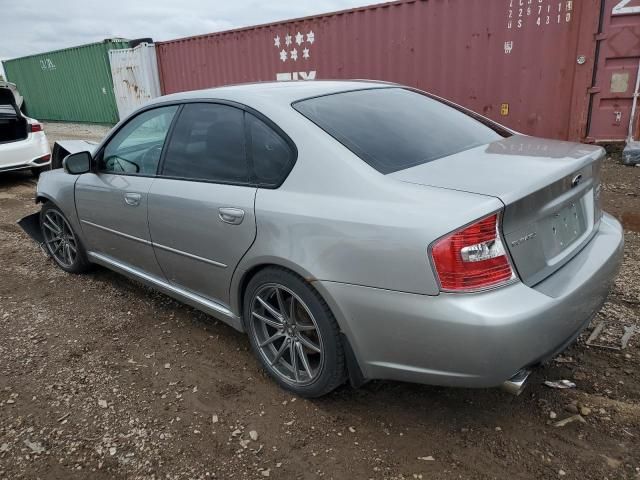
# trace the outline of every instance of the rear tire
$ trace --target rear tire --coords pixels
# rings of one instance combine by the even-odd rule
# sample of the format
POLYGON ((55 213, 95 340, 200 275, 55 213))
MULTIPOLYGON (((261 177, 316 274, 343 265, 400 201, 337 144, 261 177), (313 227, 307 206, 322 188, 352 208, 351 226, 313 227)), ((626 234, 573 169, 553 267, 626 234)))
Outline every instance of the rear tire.
POLYGON ((40 225, 45 242, 44 246, 47 253, 55 262, 59 267, 67 272, 77 274, 84 273, 90 269, 91 264, 88 260, 84 246, 81 241, 60 209, 53 204, 49 202, 44 204, 40 213, 40 225))
POLYGON ((316 290, 301 278, 286 269, 271 267, 258 272, 247 285, 244 297, 243 317, 253 351, 268 374, 283 388, 301 396, 311 398, 325 395, 346 381, 345 357, 337 323, 328 306, 316 290))

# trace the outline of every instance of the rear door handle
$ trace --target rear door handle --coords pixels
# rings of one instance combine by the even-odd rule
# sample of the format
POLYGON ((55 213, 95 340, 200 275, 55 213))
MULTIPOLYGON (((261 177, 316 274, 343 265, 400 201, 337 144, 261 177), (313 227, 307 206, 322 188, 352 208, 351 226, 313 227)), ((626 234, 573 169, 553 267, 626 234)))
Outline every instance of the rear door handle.
POLYGON ((138 193, 133 193, 129 192, 124 194, 124 199, 126 204, 130 206, 137 206, 140 204, 142 196, 138 193))
POLYGON ((223 222, 235 225, 242 223, 245 214, 244 210, 236 208, 228 207, 220 207, 219 210, 219 219, 223 222))

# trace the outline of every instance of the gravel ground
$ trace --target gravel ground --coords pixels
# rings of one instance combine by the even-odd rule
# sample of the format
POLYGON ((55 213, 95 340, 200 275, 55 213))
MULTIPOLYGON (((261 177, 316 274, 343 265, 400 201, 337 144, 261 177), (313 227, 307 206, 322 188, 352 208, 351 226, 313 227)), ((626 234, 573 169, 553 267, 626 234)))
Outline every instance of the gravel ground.
MULTIPOLYGON (((494 390, 451 389, 389 382, 372 382, 357 391, 345 386, 323 399, 309 400, 294 397, 277 388, 260 369, 244 336, 203 314, 102 268, 83 276, 68 275, 54 266, 18 228, 16 220, 38 209, 33 202, 35 182, 26 172, 0 175, 0 475, 1 479, 34 478, 62 479, 163 478, 291 478, 460 479, 519 478, 640 479, 640 334, 636 334, 623 352, 584 345, 589 331, 564 355, 534 373, 531 383, 519 398, 494 390), (559 391, 542 385, 543 380, 571 379, 578 387, 559 391), (554 423, 580 414, 577 420, 560 427, 554 423)), ((609 300, 596 319, 612 322, 603 339, 613 341, 623 325, 640 324, 640 168, 624 167, 609 159, 604 170, 605 207, 625 223, 627 244, 624 264, 609 300)), ((46 124, 49 139, 104 135, 101 128, 46 124)))
POLYGON ((97 141, 101 140, 109 131, 113 127, 110 125, 88 124, 84 124, 60 122, 43 122, 44 129, 52 147, 55 140, 62 140, 77 139, 97 141))

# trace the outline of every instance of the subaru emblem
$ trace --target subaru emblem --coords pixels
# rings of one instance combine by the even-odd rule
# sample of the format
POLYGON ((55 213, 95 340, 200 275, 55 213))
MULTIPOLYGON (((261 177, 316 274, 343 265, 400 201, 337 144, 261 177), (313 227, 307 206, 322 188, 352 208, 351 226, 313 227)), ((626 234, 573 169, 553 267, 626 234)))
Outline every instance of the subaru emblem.
POLYGON ((574 188, 578 186, 581 183, 582 179, 582 174, 577 174, 572 180, 571 184, 572 188, 574 188))

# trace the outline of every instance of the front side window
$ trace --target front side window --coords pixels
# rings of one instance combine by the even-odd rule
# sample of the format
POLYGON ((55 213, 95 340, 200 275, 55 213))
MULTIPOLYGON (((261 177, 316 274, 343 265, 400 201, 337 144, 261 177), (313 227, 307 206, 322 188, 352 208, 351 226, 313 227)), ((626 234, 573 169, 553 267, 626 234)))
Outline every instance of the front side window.
POLYGON ((294 104, 294 108, 320 127, 381 173, 387 174, 422 164, 501 139, 509 133, 495 125, 490 125, 442 102, 420 93, 397 87, 388 87, 339 93, 300 101, 294 104))
POLYGON ((274 130, 262 121, 250 114, 246 114, 247 126, 250 132, 251 144, 251 156, 253 164, 255 177, 258 184, 264 186, 275 186, 281 184, 291 168, 294 157, 294 152, 287 142, 274 130))
POLYGON ((168 146, 162 169, 162 176, 177 178, 236 184, 245 184, 249 182, 249 170, 245 150, 244 114, 242 110, 226 105, 210 103, 193 103, 185 105, 178 119, 168 146))
POLYGON ((108 142, 100 159, 98 168, 100 172, 116 174, 145 175, 155 175, 165 139, 178 106, 167 106, 146 111, 136 116, 117 132, 115 136, 108 142))

